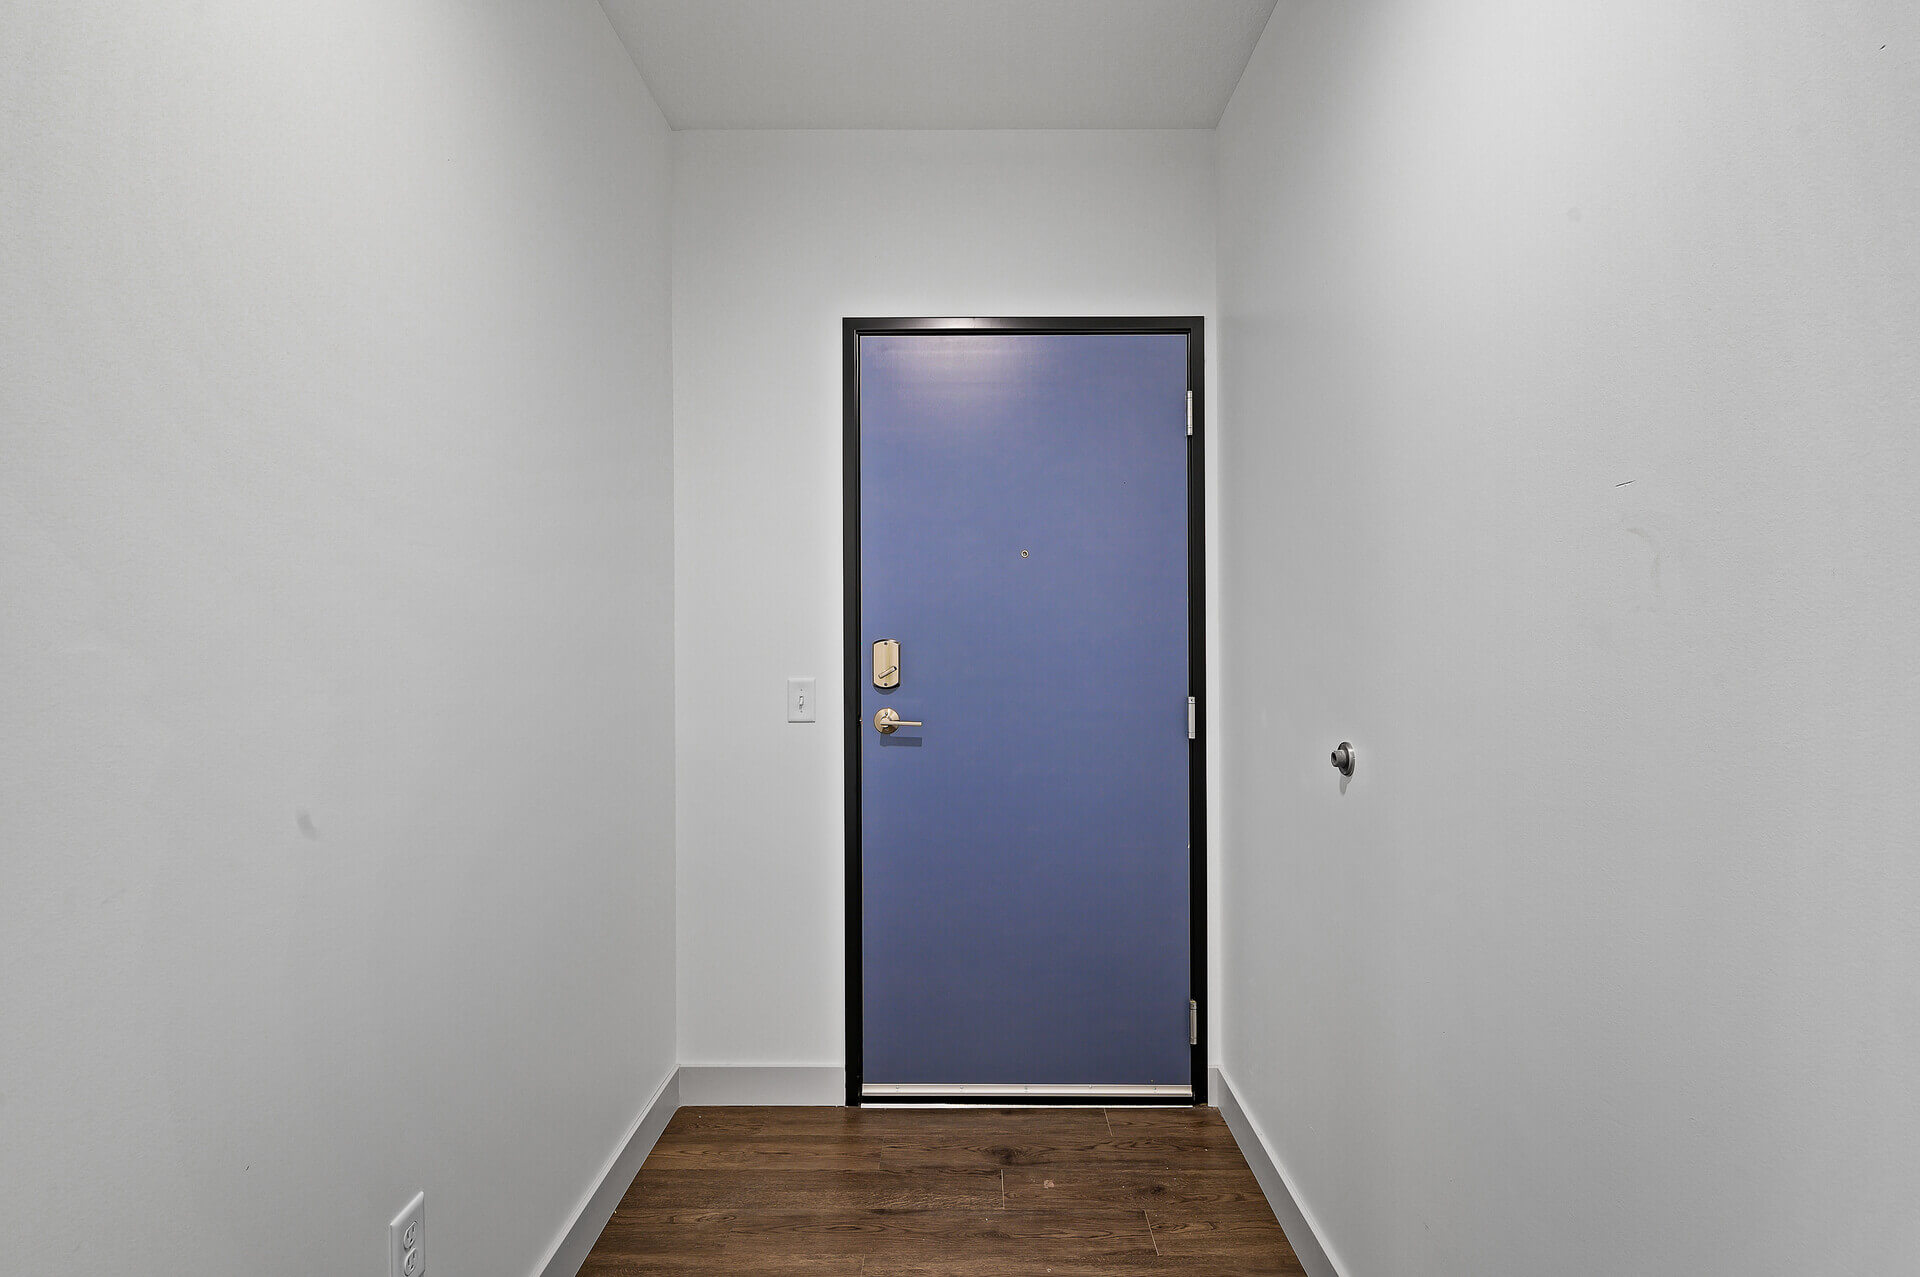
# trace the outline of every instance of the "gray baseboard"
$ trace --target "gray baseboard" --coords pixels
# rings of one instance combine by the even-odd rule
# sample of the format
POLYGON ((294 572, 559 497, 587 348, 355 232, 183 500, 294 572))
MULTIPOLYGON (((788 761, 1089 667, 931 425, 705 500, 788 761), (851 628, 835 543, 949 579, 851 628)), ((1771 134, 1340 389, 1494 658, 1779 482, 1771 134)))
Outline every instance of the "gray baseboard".
POLYGON ((534 1270, 534 1277, 575 1277, 657 1140, 680 1105, 677 1071, 670 1073, 636 1119, 624 1140, 544 1260, 534 1270))
POLYGON ((1241 1105, 1226 1075, 1215 1068, 1210 1079, 1214 1102, 1235 1139, 1309 1277, 1345 1277, 1343 1267, 1335 1259, 1296 1194, 1291 1180, 1241 1105))
POLYGON ((680 1104, 689 1106, 700 1105, 762 1106, 766 1105, 835 1106, 845 1105, 846 1069, 828 1066, 682 1066, 678 1073, 680 1104))

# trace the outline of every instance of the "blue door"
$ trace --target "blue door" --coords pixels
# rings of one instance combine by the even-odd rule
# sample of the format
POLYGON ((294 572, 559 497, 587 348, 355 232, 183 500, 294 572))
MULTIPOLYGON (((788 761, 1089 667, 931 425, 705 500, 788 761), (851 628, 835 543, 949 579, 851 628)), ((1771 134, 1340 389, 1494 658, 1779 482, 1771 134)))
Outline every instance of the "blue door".
POLYGON ((865 1097, 1011 1093, 1186 1095, 1191 1084, 1188 432, 1187 332, 926 332, 861 333, 858 337, 859 982, 859 1087, 865 1097))

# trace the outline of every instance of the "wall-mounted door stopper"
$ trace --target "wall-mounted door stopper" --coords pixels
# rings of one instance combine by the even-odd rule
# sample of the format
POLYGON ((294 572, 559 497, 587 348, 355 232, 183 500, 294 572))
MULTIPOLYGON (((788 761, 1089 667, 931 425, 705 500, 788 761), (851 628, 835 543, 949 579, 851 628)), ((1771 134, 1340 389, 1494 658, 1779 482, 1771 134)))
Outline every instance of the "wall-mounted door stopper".
POLYGON ((1332 752, 1331 757, 1332 764, 1343 776, 1350 777, 1354 774, 1356 759, 1355 753, 1351 743, 1342 741, 1332 752))

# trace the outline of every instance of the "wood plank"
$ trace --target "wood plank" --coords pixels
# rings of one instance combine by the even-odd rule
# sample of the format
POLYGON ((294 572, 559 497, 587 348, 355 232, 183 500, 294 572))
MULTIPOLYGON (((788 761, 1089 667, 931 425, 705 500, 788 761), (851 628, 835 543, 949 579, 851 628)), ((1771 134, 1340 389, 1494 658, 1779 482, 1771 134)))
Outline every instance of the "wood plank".
POLYGON ((856 1108, 820 1107, 695 1107, 678 1109, 662 1139, 684 1133, 706 1135, 796 1135, 832 1132, 875 1134, 883 1138, 983 1131, 1009 1135, 1049 1135, 1068 1138, 1094 1138, 1108 1135, 1108 1126, 1098 1107, 1060 1108, 1033 1106, 999 1109, 977 1108, 856 1108))
POLYGON ((1147 1215, 1158 1251, 1164 1256, 1200 1258, 1243 1264, 1259 1261, 1282 1265, 1274 1271, 1303 1272, 1289 1242, 1269 1211, 1266 1219, 1224 1218, 1201 1207, 1175 1207, 1170 1210, 1149 1210, 1147 1215))
POLYGON ((596 1250, 580 1270, 580 1277, 859 1277, 861 1263, 840 1258, 808 1258, 772 1257, 756 1262, 750 1271, 743 1272, 736 1257, 718 1254, 679 1256, 630 1256, 602 1253, 596 1250))
POLYGON ((840 1133, 826 1133, 810 1136, 757 1135, 722 1138, 684 1137, 669 1144, 663 1139, 648 1157, 647 1165, 658 1169, 762 1171, 784 1169, 813 1171, 883 1169, 885 1144, 879 1139, 840 1133))
MULTIPOLYGON (((1014 1253, 1041 1253, 1062 1248, 1081 1256, 1152 1254, 1154 1242, 1143 1211, 899 1211, 891 1210, 817 1211, 737 1212, 727 1222, 718 1244, 721 1250, 746 1257, 760 1253, 796 1255, 865 1255, 891 1251, 906 1258, 918 1254, 936 1259, 957 1249, 1014 1253)), ((630 1211, 623 1225, 643 1232, 688 1228, 683 1212, 630 1211)))
POLYGON ((1197 1129, 1227 1130, 1226 1123, 1217 1108, 1184 1104, 1180 1105, 1109 1106, 1102 1109, 1107 1124, 1116 1131, 1123 1127, 1158 1130, 1197 1129))
POLYGON ((1223 1150, 1155 1140, 1106 1140, 1067 1144, 1018 1144, 1002 1142, 954 1143, 923 1142, 888 1146, 880 1157, 882 1166, 898 1169, 1009 1169, 1031 1167, 1104 1165, 1162 1168, 1189 1165, 1199 1168, 1229 1170, 1243 1163, 1237 1149, 1223 1150))
POLYGON ((1160 1168, 1184 1165, 1230 1171, 1242 1163, 1236 1150, 1222 1150, 1179 1141, 1148 1140, 1014 1141, 983 1132, 928 1138, 869 1139, 836 1135, 811 1138, 757 1138, 695 1143, 687 1140, 657 1147, 649 1162, 658 1169, 758 1170, 993 1170, 1037 1166, 1122 1165, 1160 1168))
POLYGON ((1174 1206, 1202 1207, 1215 1215, 1272 1219, 1272 1212, 1256 1180, 1247 1168, 1211 1168, 1108 1166, 1045 1166, 1009 1168, 1004 1177, 1005 1202, 1010 1209, 1086 1209, 1102 1207, 1153 1210, 1174 1206))
POLYGON ((999 1173, 982 1171, 930 1171, 906 1172, 889 1170, 823 1171, 770 1170, 747 1173, 731 1171, 660 1170, 644 1164, 618 1210, 649 1208, 750 1211, 975 1210, 998 1209, 1003 1201, 999 1173))
MULTIPOLYGON (((1187 1261, 1167 1261, 1148 1252, 1143 1256, 1116 1256, 1086 1261, 1050 1256, 1034 1259, 959 1254, 938 1260, 898 1259, 881 1255, 864 1258, 860 1271, 861 1277, 1130 1277, 1134 1274, 1149 1274, 1160 1277, 1243 1277, 1223 1270, 1202 1269, 1187 1261)), ((1245 1277, 1267 1277, 1263 1274, 1249 1274, 1245 1277)))
POLYGON ((930 1262, 867 1257, 859 1270, 861 1277, 1132 1277, 1136 1274, 1157 1277, 1303 1277, 1300 1269, 1265 1261, 1233 1262, 1210 1259, 1184 1259, 1150 1255, 1142 1257, 1118 1257, 1086 1262, 1051 1257, 1034 1261, 1011 1260, 1001 1257, 961 1256, 930 1262))
POLYGON ((645 1210, 627 1211, 603 1235, 600 1253, 643 1259, 679 1255, 708 1264, 717 1256, 730 1259, 741 1274, 758 1272, 765 1261, 840 1259, 852 1268, 868 1257, 896 1263, 946 1263, 955 1255, 1010 1265, 1056 1262, 1110 1263, 1116 1259, 1153 1257, 1151 1230, 1141 1212, 954 1212, 950 1211, 742 1212, 727 1219, 723 1231, 706 1228, 701 1214, 645 1210), (701 1244, 676 1252, 673 1242, 690 1228, 709 1234, 701 1244))
POLYGON ((1238 1145, 1216 1110, 1187 1108, 1179 1109, 1138 1108, 1106 1110, 1106 1119, 1115 1140, 1148 1140, 1171 1145, 1238 1152, 1238 1145))

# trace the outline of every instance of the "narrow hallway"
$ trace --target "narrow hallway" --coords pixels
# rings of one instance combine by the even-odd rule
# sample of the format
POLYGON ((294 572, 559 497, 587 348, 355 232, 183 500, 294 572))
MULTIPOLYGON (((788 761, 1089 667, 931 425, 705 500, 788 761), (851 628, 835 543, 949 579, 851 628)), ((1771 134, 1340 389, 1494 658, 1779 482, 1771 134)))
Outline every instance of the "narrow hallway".
POLYGON ((1148 1271, 1223 1277, 1920 1277, 1920 32, 1920 0, 74 0, 0 7, 0 1277, 1123 1277, 1148 1271))

